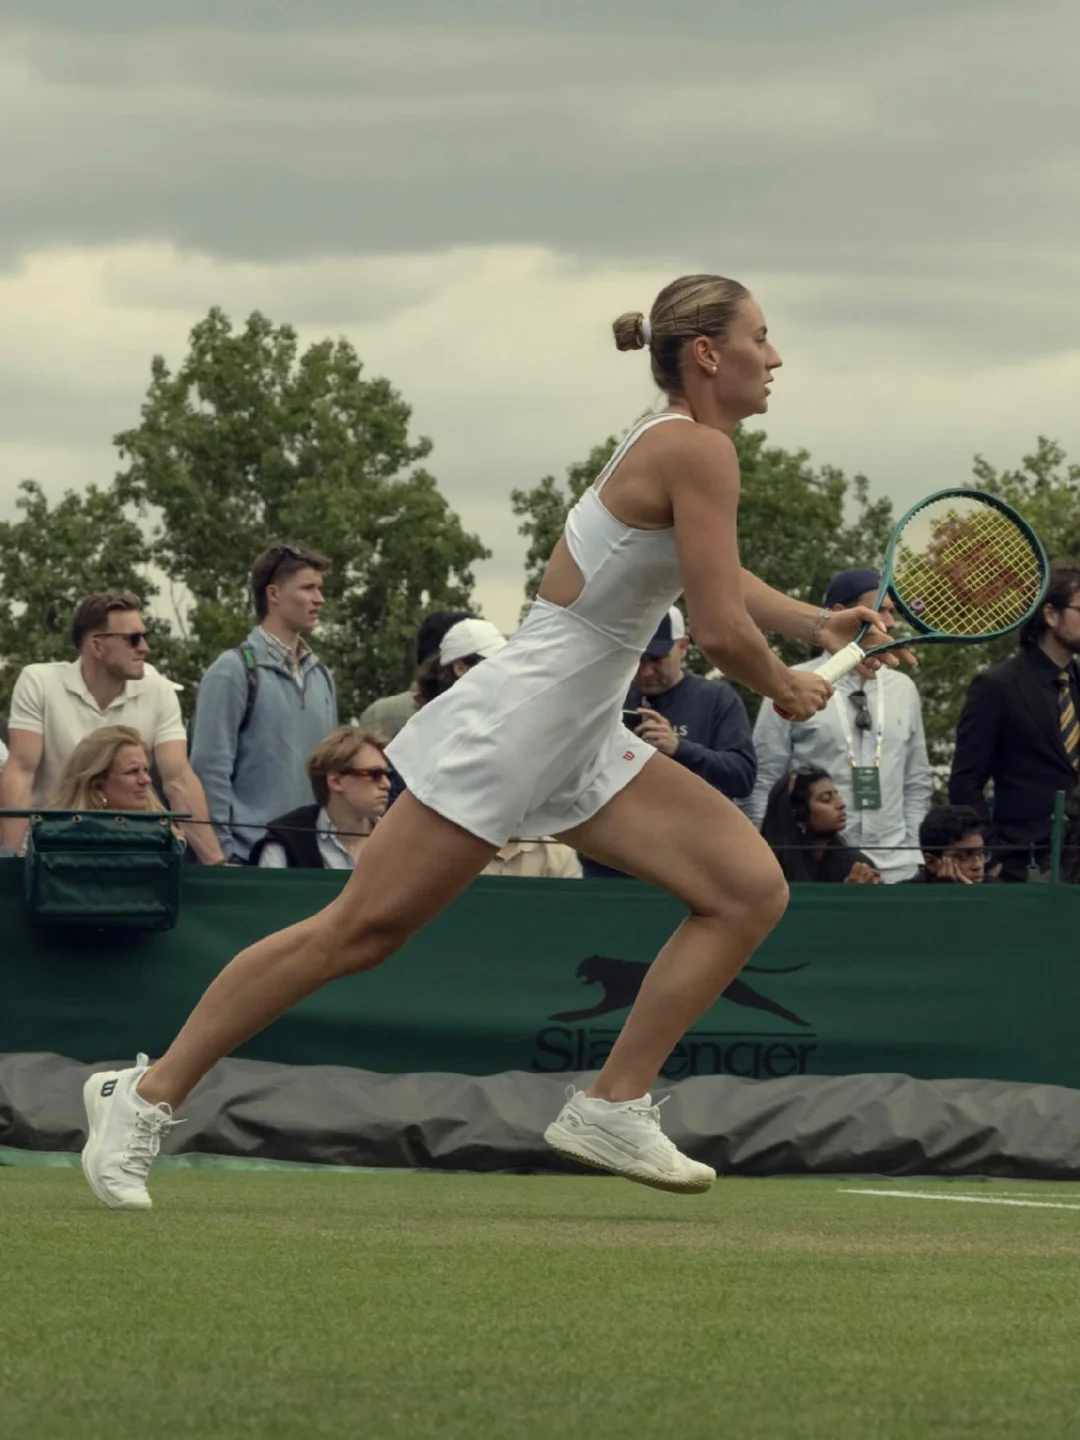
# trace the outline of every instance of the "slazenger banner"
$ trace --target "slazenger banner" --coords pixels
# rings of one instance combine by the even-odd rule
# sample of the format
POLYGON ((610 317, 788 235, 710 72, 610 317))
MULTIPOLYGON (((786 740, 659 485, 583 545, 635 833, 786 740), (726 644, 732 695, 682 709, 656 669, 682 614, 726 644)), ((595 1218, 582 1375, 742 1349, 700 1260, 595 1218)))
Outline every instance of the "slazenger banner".
MULTIPOLYGON (((1080 975, 1075 940, 1080 924, 1080 886, 798 886, 784 920, 753 961, 673 1052, 663 1070, 669 1081, 714 1074, 767 1079, 873 1072, 1037 1082, 1080 1088, 1080 975)), ((315 994, 237 1053, 242 1057, 305 1065, 343 1065, 386 1073, 445 1071, 477 1075, 520 1070, 549 1076, 601 1066, 635 998, 646 968, 684 914, 677 902, 630 881, 531 881, 483 878, 393 959, 375 972, 342 980, 315 994)), ((0 1052, 53 1052, 85 1061, 162 1052, 202 991, 237 950, 321 907, 339 891, 343 877, 327 872, 187 871, 177 929, 152 936, 83 931, 52 934, 32 927, 23 909, 21 861, 0 861, 0 981, 0 1052)))

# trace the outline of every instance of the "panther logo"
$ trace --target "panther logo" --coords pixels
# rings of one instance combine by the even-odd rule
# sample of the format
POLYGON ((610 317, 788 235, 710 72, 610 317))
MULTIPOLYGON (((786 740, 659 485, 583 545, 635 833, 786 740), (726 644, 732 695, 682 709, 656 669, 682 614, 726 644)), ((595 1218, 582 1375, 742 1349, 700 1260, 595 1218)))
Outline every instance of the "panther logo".
MULTIPOLYGON (((550 1015, 551 1020, 561 1022, 583 1021, 631 1006, 636 998, 648 967, 647 963, 594 954, 582 960, 575 974, 586 985, 602 985, 603 996, 592 1007, 550 1015)), ((754 989, 738 976, 723 991, 723 998, 732 1003, 771 1014, 792 1024, 807 1028, 810 1023, 754 989)), ((786 974, 805 968, 805 963, 761 973, 786 974)))

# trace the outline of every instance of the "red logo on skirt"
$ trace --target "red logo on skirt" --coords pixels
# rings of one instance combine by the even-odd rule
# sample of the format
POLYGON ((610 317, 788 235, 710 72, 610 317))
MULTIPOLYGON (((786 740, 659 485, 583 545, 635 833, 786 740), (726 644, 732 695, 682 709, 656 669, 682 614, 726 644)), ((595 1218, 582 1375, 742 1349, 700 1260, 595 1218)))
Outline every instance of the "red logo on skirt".
POLYGON ((635 757, 635 753, 629 750, 624 753, 623 758, 627 761, 632 761, 635 757))

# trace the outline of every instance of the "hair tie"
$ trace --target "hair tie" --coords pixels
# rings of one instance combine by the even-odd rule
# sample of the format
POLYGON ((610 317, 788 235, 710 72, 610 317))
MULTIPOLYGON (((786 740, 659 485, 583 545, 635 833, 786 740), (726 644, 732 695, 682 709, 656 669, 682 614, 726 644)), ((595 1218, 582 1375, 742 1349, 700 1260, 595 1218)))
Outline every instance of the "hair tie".
POLYGON ((647 347, 651 344, 652 330, 650 319, 647 316, 643 316, 641 324, 641 331, 643 346, 647 347))

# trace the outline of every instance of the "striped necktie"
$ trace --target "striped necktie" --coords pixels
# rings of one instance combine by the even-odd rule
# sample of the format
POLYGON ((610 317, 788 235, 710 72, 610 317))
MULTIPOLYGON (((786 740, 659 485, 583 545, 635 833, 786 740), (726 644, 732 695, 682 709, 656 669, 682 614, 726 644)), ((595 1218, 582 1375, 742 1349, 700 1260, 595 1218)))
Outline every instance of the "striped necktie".
POLYGON ((1069 670, 1061 670, 1057 680, 1059 691, 1058 703, 1059 721, 1063 742, 1067 757, 1073 768, 1077 769, 1080 762, 1080 725, 1073 700, 1069 670))

